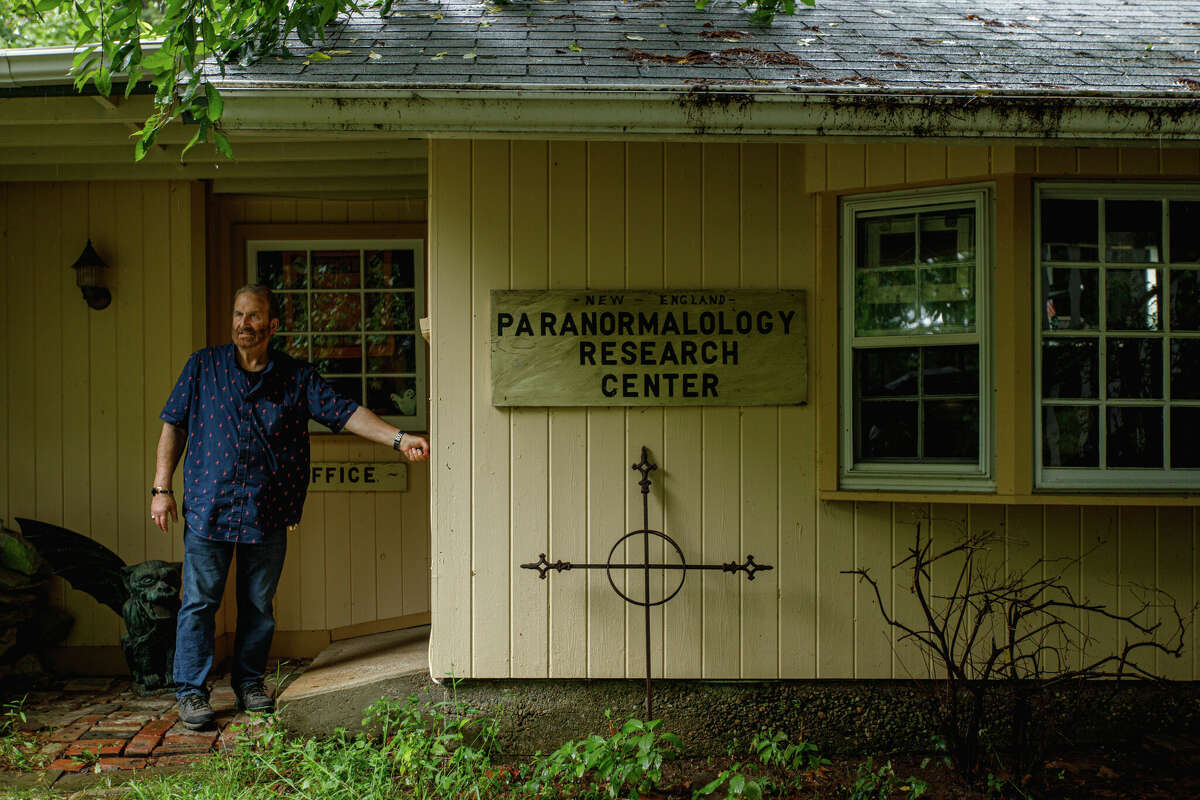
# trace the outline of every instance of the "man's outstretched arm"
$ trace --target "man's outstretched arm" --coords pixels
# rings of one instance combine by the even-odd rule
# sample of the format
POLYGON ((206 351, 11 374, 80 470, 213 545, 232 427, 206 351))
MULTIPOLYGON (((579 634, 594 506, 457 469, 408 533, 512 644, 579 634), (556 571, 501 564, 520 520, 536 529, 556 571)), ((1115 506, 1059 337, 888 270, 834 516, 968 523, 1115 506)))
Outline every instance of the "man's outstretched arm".
MULTIPOLYGON (((344 426, 344 429, 367 440, 391 447, 400 430, 361 405, 351 416, 344 426)), ((400 443, 399 449, 408 461, 419 462, 427 460, 429 456, 429 444, 425 437, 416 434, 404 433, 400 443)))

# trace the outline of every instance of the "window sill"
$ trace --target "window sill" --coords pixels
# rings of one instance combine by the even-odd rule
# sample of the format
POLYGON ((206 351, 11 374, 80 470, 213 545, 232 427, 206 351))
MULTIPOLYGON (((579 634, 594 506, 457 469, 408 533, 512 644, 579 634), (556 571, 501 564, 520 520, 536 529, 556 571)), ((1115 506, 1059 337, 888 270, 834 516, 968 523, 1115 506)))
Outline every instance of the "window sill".
POLYGON ((976 504, 1011 505, 1083 505, 1200 507, 1200 493, 1169 493, 1155 494, 1142 489, 1125 493, 1078 493, 1044 492, 1029 494, 1009 494, 918 490, 908 491, 884 490, 836 490, 819 490, 819 499, 824 501, 976 504))

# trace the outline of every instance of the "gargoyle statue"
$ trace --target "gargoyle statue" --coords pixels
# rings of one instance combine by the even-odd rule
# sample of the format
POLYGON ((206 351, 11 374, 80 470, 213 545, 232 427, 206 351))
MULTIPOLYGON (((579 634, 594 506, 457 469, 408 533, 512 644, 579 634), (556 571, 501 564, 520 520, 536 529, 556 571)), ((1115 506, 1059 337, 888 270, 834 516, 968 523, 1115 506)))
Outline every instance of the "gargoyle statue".
POLYGON ((123 617, 127 631, 122 636, 122 647, 138 693, 146 696, 172 687, 176 618, 180 607, 181 563, 152 560, 127 566, 120 557, 102 545, 82 535, 56 525, 17 517, 23 536, 36 547, 56 575, 65 579, 75 588, 85 592, 123 617))

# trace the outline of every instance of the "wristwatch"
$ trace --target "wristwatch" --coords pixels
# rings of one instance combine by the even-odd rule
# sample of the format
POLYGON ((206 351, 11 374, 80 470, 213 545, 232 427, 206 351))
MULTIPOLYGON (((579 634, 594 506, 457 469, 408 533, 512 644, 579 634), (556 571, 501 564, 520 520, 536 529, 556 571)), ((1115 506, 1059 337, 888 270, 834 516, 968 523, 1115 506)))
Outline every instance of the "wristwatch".
POLYGON ((393 439, 392 446, 394 450, 399 451, 401 448, 401 443, 403 438, 405 434, 403 431, 398 431, 393 439))
POLYGON ((153 497, 162 494, 173 495, 173 490, 168 487, 163 487, 155 486, 151 488, 150 493, 151 497, 153 497))

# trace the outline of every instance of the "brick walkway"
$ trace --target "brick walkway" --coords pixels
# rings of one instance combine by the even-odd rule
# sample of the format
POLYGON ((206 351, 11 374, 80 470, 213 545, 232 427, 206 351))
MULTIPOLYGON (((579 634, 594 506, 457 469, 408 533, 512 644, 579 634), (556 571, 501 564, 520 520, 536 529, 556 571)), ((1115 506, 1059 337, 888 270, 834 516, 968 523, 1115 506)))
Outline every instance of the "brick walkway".
MULTIPOLYGON (((238 731, 254 724, 262 718, 235 712, 235 700, 226 675, 216 680, 209 700, 217 717, 215 729, 204 731, 190 731, 179 722, 173 693, 141 698, 134 693, 129 680, 114 678, 80 678, 57 681, 46 689, 28 693, 24 707, 27 719, 22 728, 38 736, 50 783, 63 773, 130 770, 190 763, 215 750, 230 747, 238 731)), ((267 680, 268 691, 277 694, 282 684, 277 680, 267 680)), ((303 669, 289 662, 288 682, 303 669)))

